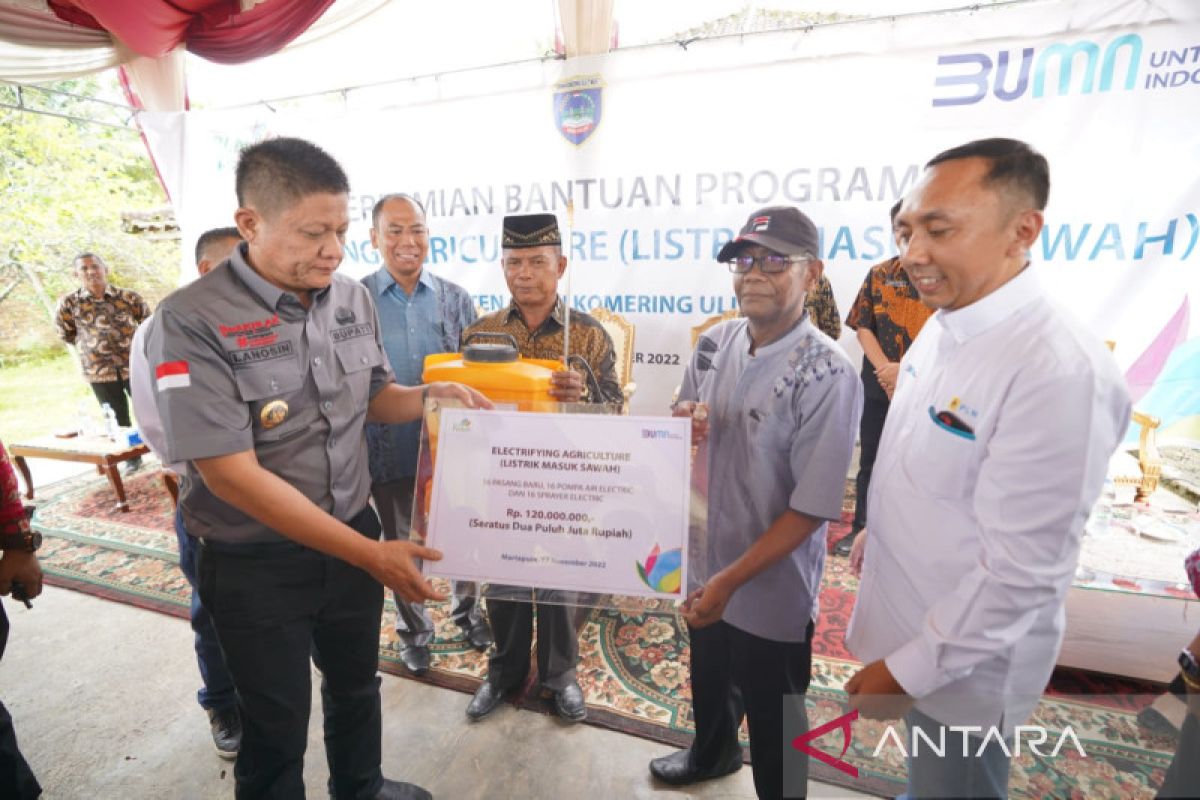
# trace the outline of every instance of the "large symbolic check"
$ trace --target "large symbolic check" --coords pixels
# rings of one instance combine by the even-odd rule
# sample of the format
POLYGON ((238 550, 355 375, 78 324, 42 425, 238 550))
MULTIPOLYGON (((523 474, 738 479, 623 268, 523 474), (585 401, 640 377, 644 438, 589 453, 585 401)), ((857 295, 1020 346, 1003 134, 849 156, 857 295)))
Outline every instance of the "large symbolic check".
POLYGON ((425 563, 425 572, 457 579, 551 589, 681 599, 687 563, 690 431, 688 419, 584 414, 528 413, 443 408, 440 415, 427 543, 443 552, 443 561, 425 563))

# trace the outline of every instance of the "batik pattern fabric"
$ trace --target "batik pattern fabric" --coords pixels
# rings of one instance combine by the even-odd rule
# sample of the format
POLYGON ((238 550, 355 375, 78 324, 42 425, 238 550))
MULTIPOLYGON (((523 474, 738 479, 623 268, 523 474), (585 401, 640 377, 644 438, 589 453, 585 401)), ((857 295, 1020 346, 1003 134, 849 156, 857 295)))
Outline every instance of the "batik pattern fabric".
POLYGON ((871 268, 847 316, 846 324, 856 330, 862 328, 868 329, 876 336, 881 348, 890 361, 899 362, 933 311, 921 301, 917 291, 902 268, 898 257, 894 257, 871 268))
POLYGON ((811 320, 816 327, 835 341, 841 336, 841 324, 840 315, 829 279, 823 273, 807 295, 805 305, 811 320))
MULTIPOLYGON (((464 332, 464 340, 472 334, 482 332, 510 334, 516 342, 520 356, 534 359, 561 360, 563 356, 564 307, 561 299, 551 314, 537 329, 531 331, 515 304, 480 318, 464 332)), ((592 402, 623 404, 623 395, 616 373, 615 351, 611 339, 599 322, 586 313, 572 310, 570 314, 570 342, 571 354, 581 356, 591 368, 598 382, 601 396, 596 398, 594 390, 589 398, 592 402)))
POLYGON ((67 295, 60 301, 56 314, 56 325, 60 338, 66 343, 76 345, 84 378, 88 383, 105 383, 128 379, 130 352, 133 337, 139 324, 153 313, 146 301, 135 291, 108 286, 100 297, 93 296, 88 290, 81 288, 67 295))

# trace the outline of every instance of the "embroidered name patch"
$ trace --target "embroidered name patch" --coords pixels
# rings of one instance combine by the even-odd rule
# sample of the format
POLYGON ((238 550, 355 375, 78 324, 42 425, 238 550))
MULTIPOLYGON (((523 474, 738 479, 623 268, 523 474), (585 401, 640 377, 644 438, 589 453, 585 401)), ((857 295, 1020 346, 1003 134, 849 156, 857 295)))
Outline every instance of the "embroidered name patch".
POLYGON ((281 358, 289 358, 294 356, 293 342, 285 341, 268 346, 231 351, 229 355, 232 363, 235 367, 239 367, 281 358))
POLYGON ((374 335, 373 325, 369 324, 358 324, 331 330, 331 339, 336 343, 346 341, 351 339, 372 336, 374 335))

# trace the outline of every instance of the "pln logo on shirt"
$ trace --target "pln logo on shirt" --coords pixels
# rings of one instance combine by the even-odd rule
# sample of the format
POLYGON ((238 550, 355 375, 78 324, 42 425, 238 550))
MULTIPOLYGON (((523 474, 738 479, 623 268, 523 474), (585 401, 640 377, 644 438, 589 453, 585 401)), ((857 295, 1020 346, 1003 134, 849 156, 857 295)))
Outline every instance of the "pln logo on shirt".
POLYGON ((972 441, 976 438, 973 426, 967 422, 967 419, 976 419, 979 411, 963 403, 959 397, 955 396, 950 399, 947 409, 938 410, 935 405, 929 406, 929 413, 932 420, 938 427, 950 433, 972 441))

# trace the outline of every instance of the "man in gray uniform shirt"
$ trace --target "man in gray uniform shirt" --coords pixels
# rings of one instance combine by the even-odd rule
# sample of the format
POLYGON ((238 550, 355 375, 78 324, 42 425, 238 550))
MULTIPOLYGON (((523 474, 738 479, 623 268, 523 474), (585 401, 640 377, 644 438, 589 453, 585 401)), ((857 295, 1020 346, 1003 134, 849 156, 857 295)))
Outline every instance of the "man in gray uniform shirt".
MULTIPOLYGON (((703 586, 692 586, 683 608, 691 643, 691 678, 696 735, 691 748, 650 761, 651 774, 667 784, 686 785, 735 772, 743 765, 737 730, 744 714, 748 721, 754 782, 759 798, 783 797, 784 695, 803 696, 810 681, 812 636, 826 549, 827 520, 839 519, 846 478, 862 406, 862 388, 855 368, 834 342, 814 326, 805 311, 805 296, 822 272, 816 226, 795 207, 770 207, 753 213, 737 237, 717 255, 734 273, 734 289, 744 316, 717 325, 700 336, 684 377, 674 414, 693 417, 693 438, 708 443, 697 456, 706 458, 708 481, 707 563, 698 565, 703 586)), ((790 794, 803 794, 807 787, 806 760, 797 757, 790 794)))
POLYGON ((413 557, 438 561, 440 553, 406 541, 379 541, 380 524, 367 502, 369 483, 363 427, 366 420, 399 423, 419 418, 425 396, 458 399, 471 408, 491 405, 480 394, 454 383, 404 388, 395 383, 383 349, 375 309, 365 286, 337 274, 349 221, 347 177, 333 157, 304 140, 279 138, 245 148, 236 167, 237 225, 245 241, 225 263, 162 302, 147 344, 170 461, 188 461, 187 490, 180 503, 187 530, 202 541, 198 568, 201 597, 212 616, 238 695, 245 733, 235 767, 237 798, 303 798, 303 767, 310 703, 310 654, 321 672, 330 794, 337 798, 429 798, 422 788, 383 779, 381 771, 381 725, 377 652, 384 584, 408 599, 442 599, 414 568, 413 557))

